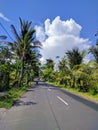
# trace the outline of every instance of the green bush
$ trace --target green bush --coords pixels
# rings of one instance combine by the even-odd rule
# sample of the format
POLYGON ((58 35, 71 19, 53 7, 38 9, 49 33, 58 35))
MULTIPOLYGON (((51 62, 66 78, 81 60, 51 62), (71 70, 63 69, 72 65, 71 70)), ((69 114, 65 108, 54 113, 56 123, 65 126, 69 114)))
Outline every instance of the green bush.
POLYGON ((26 87, 17 88, 19 87, 15 88, 14 88, 7 92, 4 96, 0 97, 0 107, 6 108, 10 108, 13 104, 14 105, 17 100, 19 100, 20 97, 25 93, 29 86, 24 86, 26 87))

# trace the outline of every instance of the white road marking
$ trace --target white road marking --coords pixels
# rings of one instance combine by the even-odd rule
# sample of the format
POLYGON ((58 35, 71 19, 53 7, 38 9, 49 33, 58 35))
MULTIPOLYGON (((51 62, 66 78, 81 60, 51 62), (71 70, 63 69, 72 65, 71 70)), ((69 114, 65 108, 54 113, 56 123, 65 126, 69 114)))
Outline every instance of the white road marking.
POLYGON ((58 96, 56 97, 66 105, 68 106, 69 104, 60 97, 58 96))

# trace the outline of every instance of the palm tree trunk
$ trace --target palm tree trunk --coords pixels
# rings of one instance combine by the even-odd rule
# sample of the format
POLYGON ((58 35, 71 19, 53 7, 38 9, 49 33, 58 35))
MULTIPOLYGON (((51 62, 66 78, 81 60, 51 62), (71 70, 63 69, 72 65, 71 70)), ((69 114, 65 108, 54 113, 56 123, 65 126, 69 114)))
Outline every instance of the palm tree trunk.
POLYGON ((30 80, 31 67, 30 66, 28 62, 27 67, 27 75, 26 84, 29 84, 30 80))
POLYGON ((73 77, 73 81, 72 88, 76 87, 75 86, 75 77, 73 77))
POLYGON ((24 70, 24 60, 22 60, 21 68, 19 81, 18 84, 19 88, 21 86, 22 78, 23 80, 24 70))

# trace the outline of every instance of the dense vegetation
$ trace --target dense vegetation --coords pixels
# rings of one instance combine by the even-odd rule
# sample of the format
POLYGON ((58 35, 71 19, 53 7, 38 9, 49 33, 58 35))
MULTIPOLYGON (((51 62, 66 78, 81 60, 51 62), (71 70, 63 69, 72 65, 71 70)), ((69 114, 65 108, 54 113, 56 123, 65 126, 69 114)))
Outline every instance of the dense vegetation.
MULTIPOLYGON (((34 79, 34 78, 39 76, 40 64, 39 59, 41 55, 40 54, 38 50, 40 47, 41 49, 41 44, 39 40, 38 42, 35 36, 36 31, 35 30, 33 27, 31 27, 32 22, 26 21, 24 21, 20 18, 19 17, 20 27, 19 31, 18 33, 14 25, 11 25, 12 32, 14 36, 15 41, 14 39, 10 37, 11 41, 9 41, 7 40, 7 36, 1 35, 0 38, 0 92, 2 91, 6 91, 7 93, 3 96, 0 97, 0 107, 4 107, 8 108, 12 106, 27 89, 32 83, 34 79)), ((5 28, 3 28, 6 32, 5 28)), ((8 36, 10 36, 9 34, 8 36)))
POLYGON ((73 48, 72 50, 68 50, 65 54, 63 58, 59 60, 59 56, 55 57, 58 59, 58 64, 54 63, 55 62, 51 59, 46 59, 46 64, 42 65, 41 65, 39 60, 41 56, 39 52, 41 52, 39 50, 42 46, 40 42, 36 40, 36 33, 35 29, 31 26, 32 22, 27 21, 23 21, 20 17, 19 19, 20 23, 20 30, 18 33, 14 25, 11 25, 12 32, 14 36, 14 41, 12 37, 11 40, 12 41, 8 41, 6 36, 1 35, 0 38, 0 92, 2 91, 6 91, 8 92, 4 96, 0 97, 0 107, 4 107, 8 108, 12 106, 11 105, 15 104, 13 103, 18 100, 20 96, 24 93, 31 84, 35 77, 39 77, 40 76, 44 81, 48 81, 49 82, 54 83, 59 86, 67 87, 75 89, 79 90, 77 91, 87 92, 91 93, 93 95, 97 95, 98 93, 98 45, 96 42, 96 46, 91 46, 93 47, 89 48, 88 53, 89 53, 93 54, 94 58, 94 60, 90 60, 88 64, 82 62, 87 53, 85 50, 81 51, 77 48, 73 48))
POLYGON ((31 27, 31 23, 33 22, 23 21, 22 21, 20 17, 20 32, 18 33, 15 28, 14 25, 11 25, 11 28, 15 38, 15 40, 11 41, 11 42, 4 39, 4 37, 0 37, 1 38, 0 45, 0 91, 9 89, 12 87, 18 86, 19 87, 23 86, 24 84, 28 85, 30 81, 33 81, 34 77, 38 76, 39 74, 39 58, 40 54, 38 53, 37 49, 41 47, 41 43, 35 39, 35 30, 31 27))
MULTIPOLYGON (((98 45, 96 44, 95 48, 94 46, 90 48, 89 47, 88 53, 89 53, 93 54, 94 58, 94 60, 90 60, 89 63, 83 63, 83 59, 84 59, 87 53, 85 50, 81 51, 77 48, 73 48, 72 50, 68 50, 65 54, 63 58, 59 60, 58 64, 56 64, 56 67, 54 61, 52 59, 48 59, 46 60, 46 64, 43 65, 42 70, 43 70, 42 77, 44 81, 47 81, 59 86, 62 86, 66 88, 71 88, 76 89, 81 92, 85 93, 88 92, 92 94, 93 95, 97 95, 98 93, 98 45)), ((59 58, 59 56, 55 57, 58 58, 59 58)))

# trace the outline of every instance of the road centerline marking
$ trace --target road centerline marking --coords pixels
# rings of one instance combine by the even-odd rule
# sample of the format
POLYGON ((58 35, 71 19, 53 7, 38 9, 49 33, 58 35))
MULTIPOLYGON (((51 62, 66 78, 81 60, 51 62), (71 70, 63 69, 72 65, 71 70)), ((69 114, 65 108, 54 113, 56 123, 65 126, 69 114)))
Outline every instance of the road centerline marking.
POLYGON ((58 96, 56 97, 66 105, 68 106, 69 104, 60 97, 58 96))

